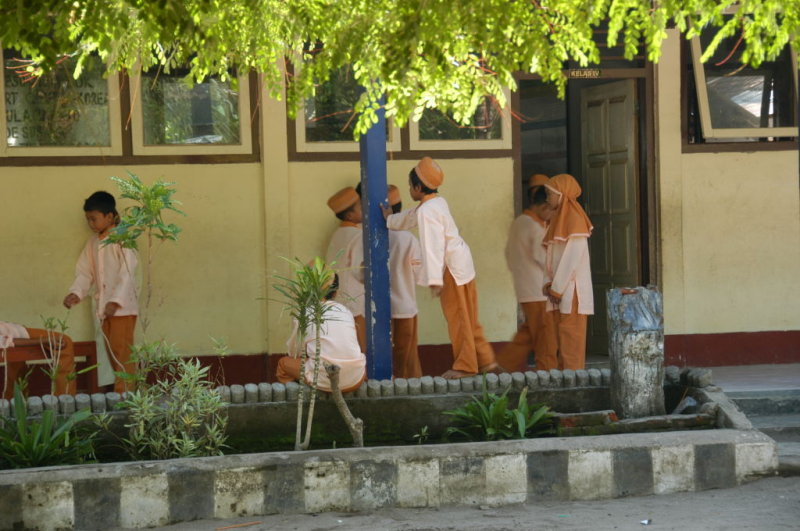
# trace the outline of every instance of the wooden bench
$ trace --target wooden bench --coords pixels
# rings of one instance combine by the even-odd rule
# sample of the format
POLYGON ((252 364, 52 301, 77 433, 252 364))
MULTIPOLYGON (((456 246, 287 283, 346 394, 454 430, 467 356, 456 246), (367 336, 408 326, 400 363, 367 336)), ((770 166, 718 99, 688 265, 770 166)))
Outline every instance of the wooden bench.
MULTIPOLYGON (((14 340, 14 346, 6 349, 0 349, 0 366, 5 368, 6 363, 16 363, 23 362, 27 365, 43 365, 48 363, 48 359, 50 352, 50 346, 46 340, 42 339, 22 339, 18 338, 14 340)), ((92 370, 88 380, 89 393, 99 392, 96 370, 92 370)), ((91 355, 87 356, 75 356, 74 359, 75 364, 89 361, 90 366, 96 364, 96 355, 91 355)), ((13 386, 13 382, 8 382, 9 386, 13 386)), ((0 380, 0 388, 2 385, 2 380, 0 380)))

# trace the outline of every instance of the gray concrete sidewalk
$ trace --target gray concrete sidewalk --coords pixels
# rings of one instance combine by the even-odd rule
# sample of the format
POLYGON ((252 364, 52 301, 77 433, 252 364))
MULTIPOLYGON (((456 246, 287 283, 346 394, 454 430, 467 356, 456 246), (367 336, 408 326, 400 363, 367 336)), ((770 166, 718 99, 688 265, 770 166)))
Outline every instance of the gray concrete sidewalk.
POLYGON ((727 393, 787 390, 800 391, 800 363, 794 364, 778 364, 711 367, 714 383, 720 387, 727 393))
POLYGON ((773 477, 746 484, 737 488, 617 499, 604 501, 539 503, 498 508, 448 508, 436 510, 408 509, 382 510, 369 514, 327 513, 315 515, 277 515, 224 520, 204 520, 160 528, 174 531, 198 531, 228 529, 317 531, 343 529, 350 531, 397 530, 449 531, 506 530, 512 531, 561 529, 678 530, 721 530, 742 529, 763 530, 798 529, 800 525, 800 478, 779 478, 773 477))

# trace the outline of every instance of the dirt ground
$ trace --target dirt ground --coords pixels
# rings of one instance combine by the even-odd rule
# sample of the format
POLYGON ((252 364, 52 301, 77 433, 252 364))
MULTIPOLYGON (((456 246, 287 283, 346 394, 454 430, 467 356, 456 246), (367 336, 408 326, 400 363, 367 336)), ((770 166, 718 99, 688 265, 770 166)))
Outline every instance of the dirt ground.
POLYGON ((738 488, 588 502, 555 502, 497 508, 387 509, 368 514, 326 513, 315 515, 277 515, 234 519, 197 521, 161 528, 176 531, 196 531, 232 529, 249 531, 270 530, 322 531, 327 530, 399 530, 438 531, 507 530, 512 531, 562 529, 677 530, 765 530, 800 529, 800 477, 773 477, 746 484, 738 488))

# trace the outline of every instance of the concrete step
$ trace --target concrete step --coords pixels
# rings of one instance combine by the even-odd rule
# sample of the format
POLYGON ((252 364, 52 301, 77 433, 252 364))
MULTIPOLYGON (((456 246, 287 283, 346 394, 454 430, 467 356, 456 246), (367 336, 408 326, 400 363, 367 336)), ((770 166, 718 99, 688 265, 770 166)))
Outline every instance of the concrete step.
POLYGON ((780 389, 776 390, 744 391, 727 391, 726 394, 748 417, 753 416, 766 416, 796 414, 800 415, 800 390, 780 389))
POLYGON ((754 427, 779 442, 794 442, 800 444, 800 414, 783 414, 781 415, 748 415, 749 420, 751 421, 754 427))
POLYGON ((757 415, 747 415, 749 419, 755 428, 776 441, 779 462, 778 471, 779 475, 786 477, 793 476, 800 476, 800 413, 789 413, 787 414, 757 415))
POLYGON ((779 462, 778 471, 779 475, 786 477, 793 476, 800 476, 800 442, 778 442, 778 458, 779 462))

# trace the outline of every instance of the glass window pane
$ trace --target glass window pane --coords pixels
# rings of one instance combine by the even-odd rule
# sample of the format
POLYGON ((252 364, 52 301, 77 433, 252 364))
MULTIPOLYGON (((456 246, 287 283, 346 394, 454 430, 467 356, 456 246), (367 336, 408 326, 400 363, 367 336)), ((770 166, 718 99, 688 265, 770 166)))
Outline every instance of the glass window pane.
MULTIPOLYGON (((788 46, 775 61, 766 62, 756 69, 741 64, 741 56, 743 45, 736 46, 739 37, 729 38, 722 42, 713 55, 704 65, 711 122, 714 129, 746 128, 791 127, 796 125, 793 68, 788 46)), ((704 32, 700 40, 703 50, 708 45, 713 37, 712 32, 704 32)))
POLYGON ((451 114, 432 109, 425 110, 419 121, 419 140, 489 140, 502 139, 502 119, 495 104, 488 97, 477 109, 470 125, 461 125, 453 119, 451 114))
POLYGON ((187 79, 185 70, 166 74, 154 70, 142 74, 141 88, 142 92, 142 112, 144 127, 144 145, 175 145, 198 144, 240 145, 239 91, 228 81, 222 81, 213 77, 208 77, 201 83, 195 83, 187 79))
POLYGON ((73 77, 75 61, 69 57, 62 60, 54 70, 38 78, 26 77, 26 69, 30 64, 12 51, 6 50, 3 54, 5 70, 4 81, 7 145, 15 147, 44 147, 111 146, 107 81, 103 78, 104 68, 100 58, 90 57, 86 62, 79 80, 73 77))
POLYGON ((304 110, 306 142, 353 141, 354 108, 360 94, 360 88, 349 68, 343 68, 332 73, 329 80, 316 86, 314 99, 306 99, 304 110))

